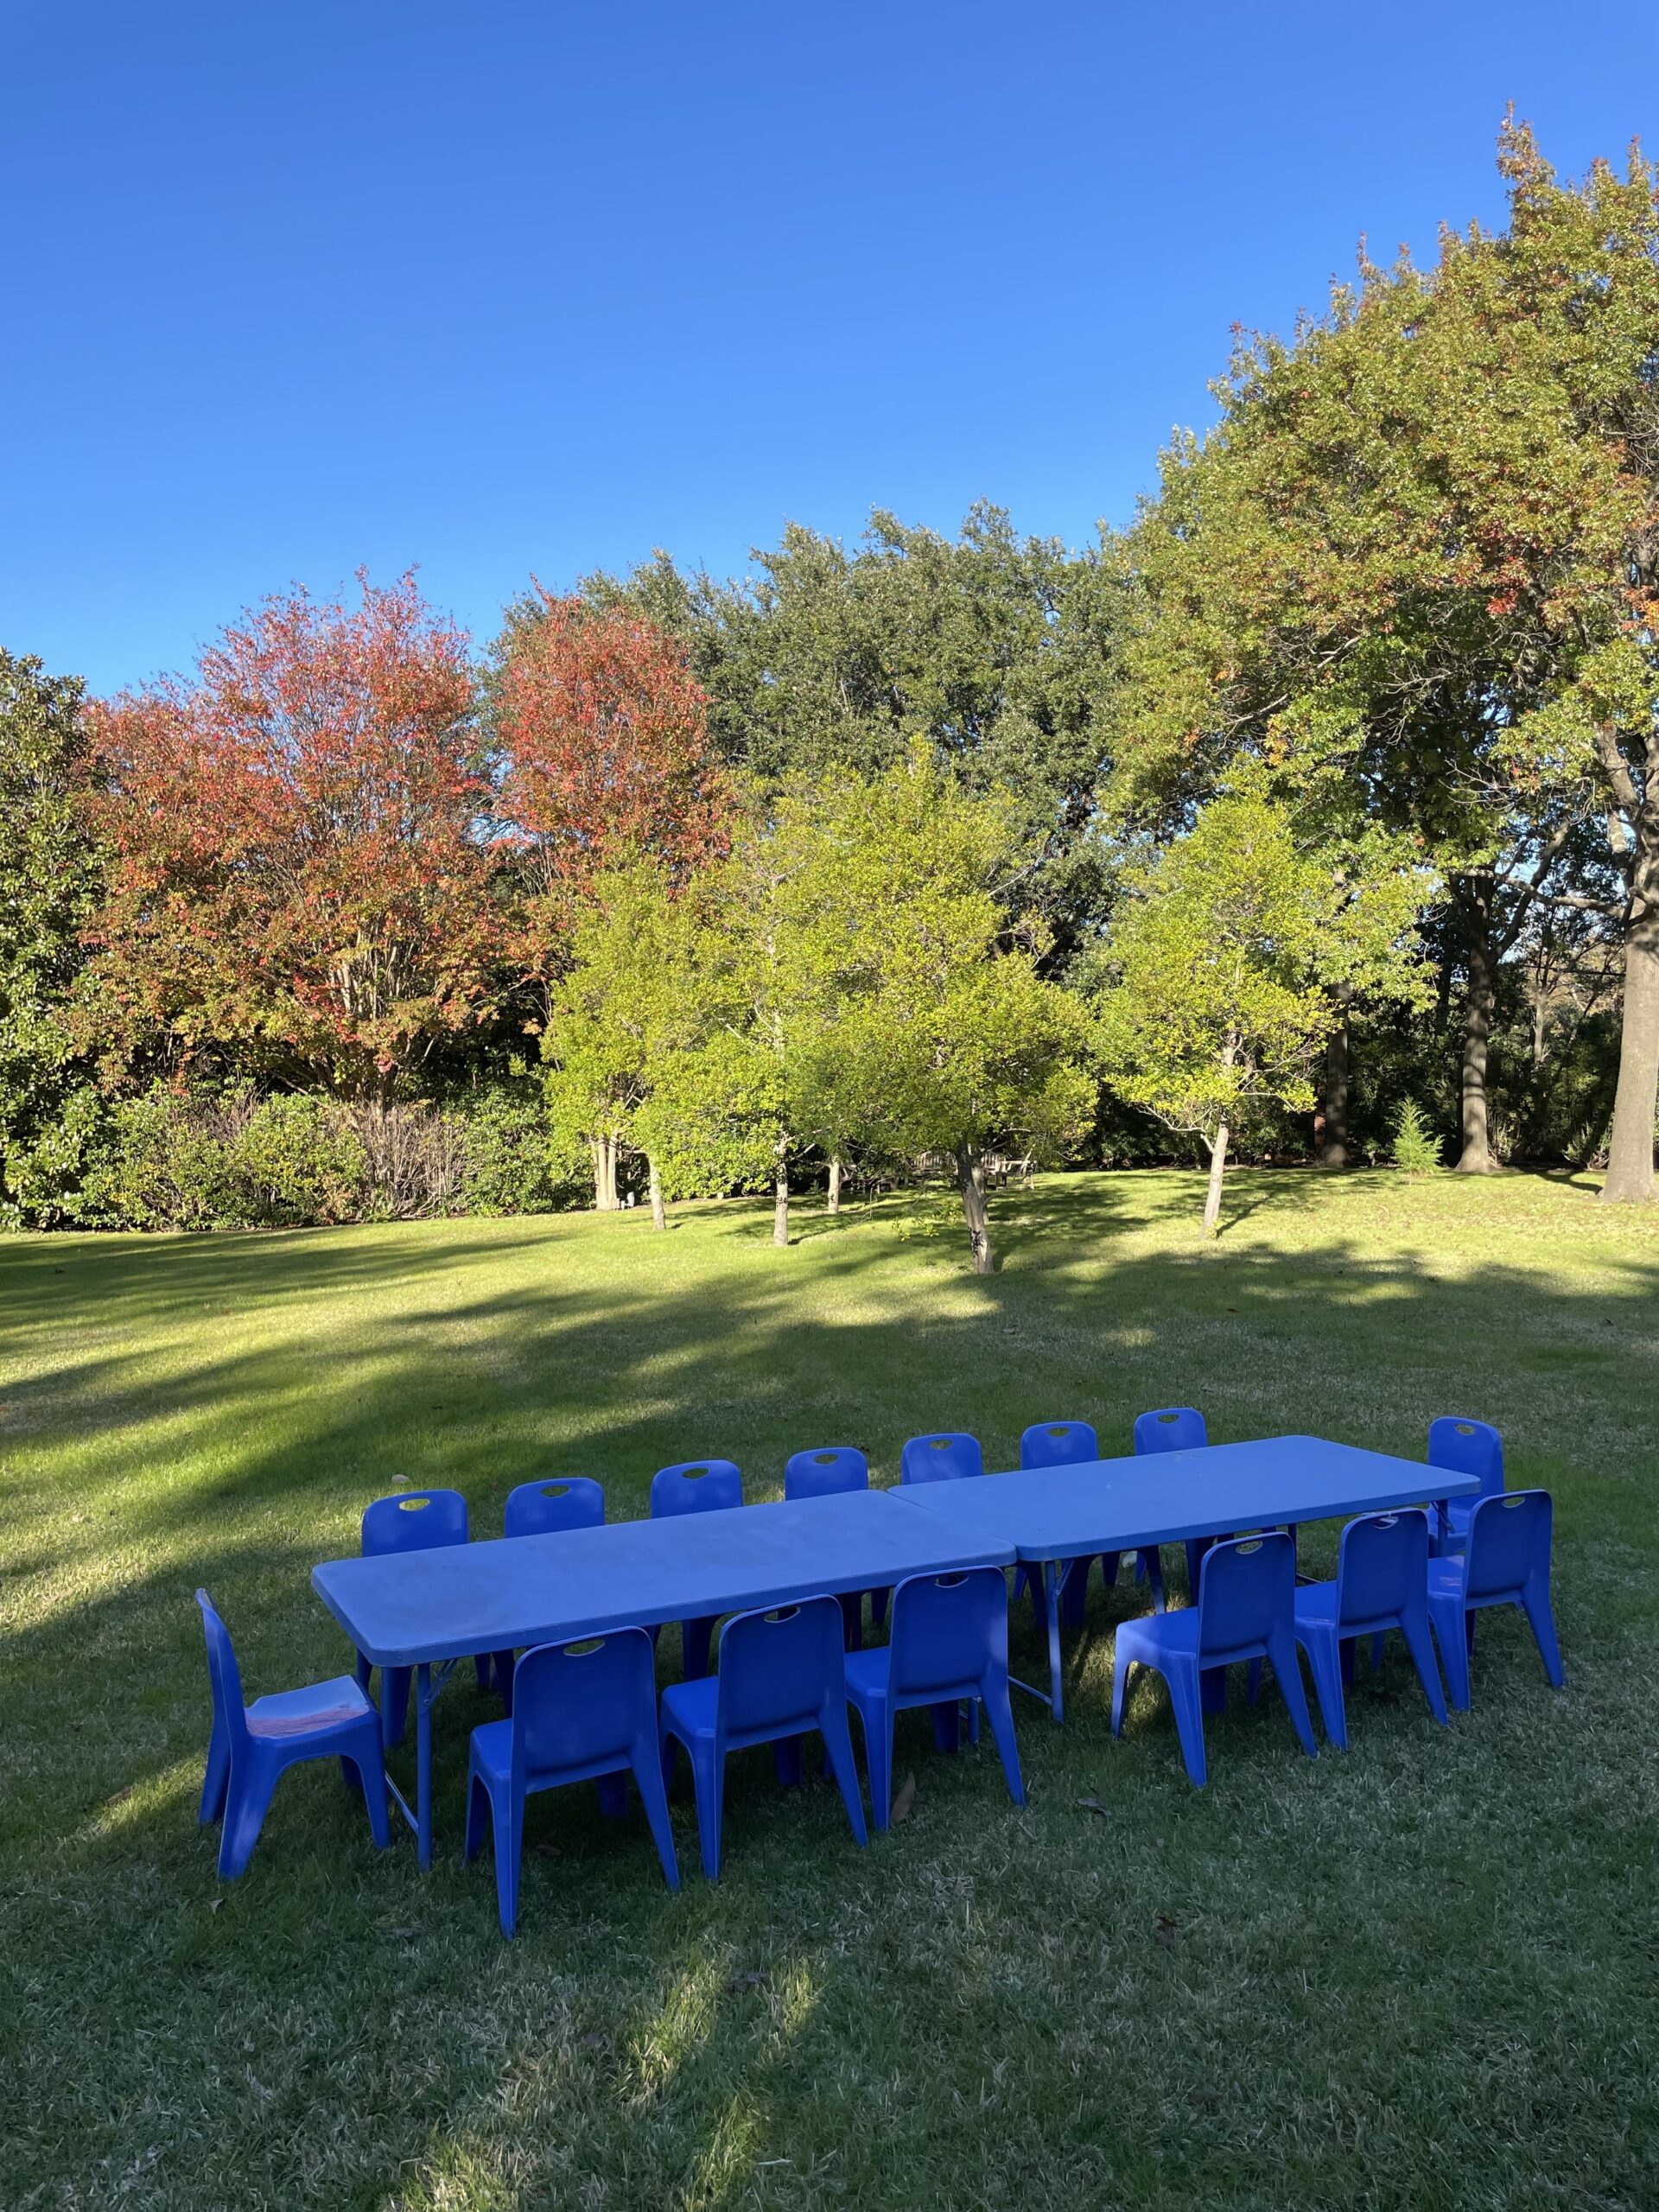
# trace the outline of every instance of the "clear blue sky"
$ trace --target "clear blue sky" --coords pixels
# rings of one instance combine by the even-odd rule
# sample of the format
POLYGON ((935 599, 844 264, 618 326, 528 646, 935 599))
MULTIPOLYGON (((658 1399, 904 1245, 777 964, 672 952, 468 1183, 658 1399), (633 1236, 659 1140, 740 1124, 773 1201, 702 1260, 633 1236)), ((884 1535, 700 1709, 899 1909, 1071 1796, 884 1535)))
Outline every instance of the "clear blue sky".
POLYGON ((416 562, 428 593, 484 638, 532 570, 550 585, 645 556, 653 545, 734 572, 791 517, 852 537, 873 503, 946 530, 981 495, 1009 505, 1020 526, 1083 541, 1100 518, 1127 519, 1173 424, 1205 423, 1233 323, 1281 328, 1351 264, 1357 238, 1432 254, 1438 223, 1498 214, 1492 143, 1506 101, 1535 121, 1549 156, 1570 172, 1641 134, 1659 152, 1659 11, 1587 0, 1393 5, 951 4, 523 0, 0 0, 0 642, 109 690, 178 665, 242 607, 296 579, 327 590, 363 563, 385 578, 416 562))

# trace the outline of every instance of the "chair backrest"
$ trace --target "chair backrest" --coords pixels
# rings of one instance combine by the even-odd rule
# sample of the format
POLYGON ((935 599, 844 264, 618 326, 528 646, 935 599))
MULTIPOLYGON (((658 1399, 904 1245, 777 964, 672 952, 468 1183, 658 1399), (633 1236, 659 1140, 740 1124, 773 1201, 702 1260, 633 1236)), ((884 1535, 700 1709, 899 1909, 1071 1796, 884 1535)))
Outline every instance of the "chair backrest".
POLYGON ((900 1483, 912 1484, 980 1476, 983 1471, 982 1454, 977 1439, 966 1433, 942 1432, 912 1438, 903 1446, 900 1465, 900 1483))
POLYGON ((1024 1431, 1020 1441, 1020 1467, 1025 1470, 1093 1461, 1100 1458, 1096 1434, 1090 1424, 1077 1421, 1033 1424, 1024 1431))
POLYGON ((1466 1599, 1491 1599, 1518 1592, 1535 1573, 1548 1577, 1553 1527, 1553 1502, 1548 1491, 1533 1490, 1497 1494, 1477 1501, 1469 1528, 1464 1587, 1466 1599))
POLYGON ((1007 1588, 1002 1570, 989 1567, 909 1577, 898 1585, 893 1599, 890 1648, 890 1690, 894 1697, 982 1679, 988 1670, 1007 1667, 1007 1588))
POLYGON ((866 1455, 855 1447, 837 1446, 798 1452, 790 1458, 785 1469, 785 1497, 786 1500, 868 1489, 868 1471, 866 1455))
POLYGON ((1337 1601, 1338 1623, 1364 1623, 1392 1617, 1426 1605, 1429 1538, 1428 1516, 1420 1508, 1363 1516, 1350 1521, 1343 1529, 1339 1543, 1337 1601))
POLYGON ((1134 1451, 1138 1454, 1205 1447, 1209 1440, 1203 1414, 1192 1408, 1169 1408, 1147 1411, 1136 1417, 1133 1430, 1134 1451))
POLYGON ((526 1775, 579 1765, 626 1752, 641 1735, 654 1737, 657 1724, 654 1658, 650 1636, 641 1628, 626 1628, 594 1639, 534 1647, 518 1660, 512 1680, 513 1755, 526 1775))
POLYGON ((717 1459, 677 1463, 662 1469, 653 1477, 650 1496, 650 1517, 663 1517, 688 1513, 741 1506, 744 1503, 741 1471, 733 1461, 717 1459))
POLYGON ((434 1489, 398 1494, 374 1501, 364 1512, 361 1526, 361 1550, 365 1556, 439 1548, 467 1542, 469 1534, 467 1503, 461 1492, 449 1489, 434 1489))
POLYGON ((504 1511, 504 1536, 512 1537, 603 1524, 607 1514, 603 1487, 593 1478, 576 1477, 521 1484, 510 1491, 504 1511))
POLYGON ((1277 1531, 1214 1544, 1204 1555, 1200 1571, 1198 1602, 1198 1650, 1200 1665, 1222 1663, 1232 1654, 1257 1648, 1278 1628, 1294 1623, 1295 1550, 1292 1537, 1277 1531))
POLYGON ((1463 1417, 1442 1416, 1431 1422, 1428 1432, 1428 1460, 1433 1465, 1478 1478, 1482 1497, 1503 1492, 1505 1485, 1502 1440, 1497 1430, 1489 1423, 1463 1417))
POLYGON ((841 1607, 834 1598, 824 1595, 781 1607, 755 1610, 733 1618, 721 1630, 718 1659, 718 1729, 725 1733, 787 1727, 798 1720, 810 1726, 828 1699, 845 1700, 844 1628, 841 1607))
POLYGON ((215 1719, 233 1740, 246 1735, 245 1711, 239 1669, 230 1636, 205 1589, 199 1588, 194 1595, 202 1615, 215 1719))

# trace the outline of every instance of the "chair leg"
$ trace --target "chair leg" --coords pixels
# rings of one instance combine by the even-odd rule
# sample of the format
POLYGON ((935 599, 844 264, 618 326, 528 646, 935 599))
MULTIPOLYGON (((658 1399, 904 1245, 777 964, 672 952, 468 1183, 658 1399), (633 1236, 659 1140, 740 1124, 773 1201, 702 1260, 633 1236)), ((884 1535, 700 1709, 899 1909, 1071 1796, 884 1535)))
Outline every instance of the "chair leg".
POLYGON ((1413 1618, 1402 1618, 1400 1626, 1433 1718, 1443 1726, 1449 1722, 1439 1666, 1435 1656, 1433 1638, 1426 1614, 1413 1618))
POLYGON ((689 1747, 692 1766, 702 1873, 711 1882, 718 1878, 721 1860, 723 1804, 724 1760, 715 1756, 713 1748, 689 1747))
POLYGON ((224 1813, 230 1777, 230 1754, 228 1735, 215 1719, 210 1738, 199 1812, 199 1822, 206 1826, 221 1819, 224 1813))
POLYGON ((380 1707, 383 1747, 388 1751, 402 1742, 405 1732, 413 1670, 405 1667, 382 1670, 380 1707))
POLYGON ((510 1716, 512 1709, 512 1692, 516 1660, 514 1649, 494 1652, 491 1662, 496 1688, 503 1701, 506 1713, 510 1716))
POLYGON ((1471 1669, 1465 1618, 1461 1605, 1455 1599, 1446 1606, 1431 1605, 1431 1619, 1445 1676, 1448 1707, 1464 1712, 1471 1707, 1471 1669))
POLYGON ((601 1813, 605 1817, 612 1819, 626 1819, 629 1811, 625 1775, 613 1771, 597 1777, 597 1794, 601 1813))
POLYGON ((1308 1658, 1319 1705, 1322 1723, 1328 1740, 1336 1747, 1345 1751, 1348 1746, 1340 1649, 1337 1637, 1316 1630, 1299 1635, 1299 1640, 1308 1658))
POLYGON ((952 1700, 937 1703, 931 1707, 936 1751, 946 1754, 954 1753, 959 1750, 961 1737, 961 1713, 959 1701, 952 1700))
POLYGON ((1282 1695, 1287 1707, 1300 1746, 1310 1758, 1318 1756, 1301 1678, 1295 1637, 1287 1624, 1268 1647, 1268 1655, 1282 1695))
POLYGON ((1204 1788, 1207 1781, 1207 1764, 1204 1731, 1204 1705, 1199 1675, 1196 1665, 1176 1665, 1166 1677, 1184 1761, 1190 1779, 1196 1787, 1204 1788))
MULTIPOLYGON (((1060 1592, 1060 1606, 1063 1623, 1070 1630, 1080 1629, 1085 1618, 1088 1585, 1092 1560, 1084 1556, 1067 1562, 1063 1573, 1060 1592)), ((1033 1616, 1039 1635, 1046 1625, 1046 1608, 1039 1578, 1034 1577, 1030 1580, 1033 1616)), ((1114 1555, 1103 1555, 1103 1567, 1116 1566, 1114 1555)), ((1105 1577, 1109 1584, 1115 1577, 1109 1573, 1105 1577)))
POLYGON ((1115 1739, 1121 1738, 1124 1704, 1131 1668, 1135 1662, 1115 1654, 1111 1710, 1111 1734, 1115 1739))
POLYGON ((241 1776, 232 1775, 226 1805, 218 1865, 219 1877, 223 1880, 238 1879, 246 1868, 262 1827, 281 1769, 256 1758, 241 1776))
POLYGON ((874 1826, 878 1832, 885 1832, 890 1826, 892 1785, 893 1718, 891 1706, 884 1700, 873 1707, 857 1707, 864 1738, 866 1766, 869 1784, 874 1826))
POLYGON ((469 1863, 474 1859, 482 1845, 486 1821, 493 1816, 493 1806, 487 1786, 481 1776, 475 1772, 469 1777, 467 1806, 464 1845, 464 1860, 469 1863))
POLYGON ((838 1600, 843 1618, 843 1649, 848 1651, 855 1651, 861 1648, 862 1606, 862 1593, 857 1592, 842 1592, 838 1600))
POLYGON ((1160 1553, 1155 1548, 1148 1548, 1139 1554, 1140 1573, 1149 1582, 1153 1594, 1154 1612, 1161 1612, 1166 1611, 1166 1599, 1161 1569, 1160 1553))
POLYGON ((477 1685, 480 1691, 489 1692, 493 1685, 493 1654, 476 1654, 474 1660, 477 1685))
POLYGON ((1019 1759, 1008 1686, 1005 1678, 995 1684, 982 1687, 980 1699, 1014 1802, 1023 1808, 1027 1801, 1019 1759))
POLYGON ((1564 1687, 1564 1673, 1547 1587, 1529 1586, 1523 1592, 1519 1604, 1535 1637, 1548 1681, 1554 1688, 1564 1687))
POLYGON ((1227 1671, 1225 1667, 1205 1669, 1200 1678, 1200 1694, 1201 1710, 1205 1713, 1219 1714, 1226 1709, 1227 1671))
POLYGON ((837 1785, 857 1843, 862 1848, 868 1841, 856 1768, 844 1699, 837 1704, 827 1705, 821 1717, 820 1728, 828 1767, 837 1785))
POLYGON ((519 1886, 524 1807, 522 1797, 502 1808, 496 1807, 494 1822, 495 1859, 499 1914, 504 1936, 511 1940, 515 1932, 519 1886))
POLYGON ((683 1649, 683 1676, 688 1681, 703 1678, 709 1673, 711 1637, 719 1616, 688 1620, 682 1624, 683 1649))
POLYGON ((780 1789, 799 1788, 803 1778, 804 1738, 797 1735, 777 1738, 772 1746, 776 1777, 780 1789))
POLYGON ((649 1738, 643 1735, 635 1745, 630 1763, 667 1885, 671 1891, 678 1891, 680 1881, 660 1758, 649 1738))
POLYGON ((1247 1702, 1251 1707, 1258 1704, 1262 1675, 1262 1660, 1258 1656, 1250 1661, 1248 1665, 1246 1697, 1247 1702))

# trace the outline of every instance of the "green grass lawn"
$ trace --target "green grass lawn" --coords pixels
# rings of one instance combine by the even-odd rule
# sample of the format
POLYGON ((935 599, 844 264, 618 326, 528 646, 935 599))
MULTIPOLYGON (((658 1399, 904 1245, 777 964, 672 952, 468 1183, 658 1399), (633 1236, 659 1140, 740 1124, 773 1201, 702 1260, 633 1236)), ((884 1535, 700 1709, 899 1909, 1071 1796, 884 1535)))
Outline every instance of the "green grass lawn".
MULTIPOLYGON (((659 1237, 642 1213, 180 1240, 107 1236, 0 1241, 0 2207, 429 2208, 820 2206, 1652 2208, 1659 2200, 1654 2059, 1659 2036, 1659 1244, 1652 1220, 1599 1209, 1583 1184, 1242 1173, 1218 1243, 1199 1242, 1198 1179, 1169 1173, 1052 1179, 995 1203, 1001 1272, 972 1278, 947 1210, 927 1199, 806 1218, 780 1253, 761 1205, 684 1210, 659 1237), (1011 1806, 990 1746, 938 1758, 923 1714, 901 1727, 897 1770, 917 1779, 910 1819, 860 1853, 825 1783, 780 1796, 764 1751, 734 1763, 721 1882, 699 1879, 690 1797, 675 1801, 684 1893, 667 1894, 642 1821, 605 1822, 585 1789, 532 1802, 518 1942, 500 1941, 491 1872, 460 1859, 467 1730, 496 1707, 459 1678, 438 1708, 438 1864, 423 1878, 406 1829, 383 1857, 331 1764, 284 1781, 246 1878, 226 1889, 195 1816, 209 1702, 194 1588, 207 1584, 237 1638, 249 1695, 340 1669, 343 1643, 308 1586, 314 1562, 354 1550, 361 1507, 401 1482, 459 1485, 487 1535, 512 1484, 543 1472, 599 1475, 615 1516, 644 1512, 652 1470, 696 1453, 735 1457, 754 1497, 776 1496, 789 1450, 850 1440, 891 1480, 907 1433, 961 1426, 1007 1465, 1027 1421, 1080 1415, 1122 1451, 1136 1410, 1195 1402, 1218 1440, 1300 1429, 1418 1456, 1432 1415, 1472 1412, 1503 1428, 1512 1480, 1556 1494, 1555 1599, 1568 1687, 1552 1694, 1517 1615, 1491 1616, 1478 1654, 1474 1711, 1437 1730, 1400 1660, 1350 1700, 1351 1753, 1303 1759, 1276 1695, 1211 1724, 1211 1787, 1186 1783, 1160 1686, 1143 1677, 1121 1745, 1108 1732, 1113 1625, 1142 1602, 1127 1579, 1068 1645, 1068 1724, 1015 1700, 1030 1808, 1011 1806)), ((1042 1666, 1022 1610, 1015 1666, 1042 1666)), ((1304 1566, 1332 1560, 1328 1529, 1304 1544, 1304 1566)))

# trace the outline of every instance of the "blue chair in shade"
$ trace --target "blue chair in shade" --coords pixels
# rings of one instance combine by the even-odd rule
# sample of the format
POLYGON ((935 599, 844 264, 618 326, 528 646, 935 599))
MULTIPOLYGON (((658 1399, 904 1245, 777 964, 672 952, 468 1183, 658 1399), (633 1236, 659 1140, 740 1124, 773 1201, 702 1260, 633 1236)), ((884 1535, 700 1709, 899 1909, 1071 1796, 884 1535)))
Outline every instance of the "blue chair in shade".
POLYGON ((517 1662, 512 1716, 474 1728, 471 1738, 465 1857, 470 1862, 481 1846, 486 1816, 493 1829, 499 1915, 504 1935, 512 1936, 516 1924, 525 1800, 532 1793, 589 1779, 635 1777, 665 1878, 671 1891, 680 1887, 658 1749, 654 1662, 651 1639, 644 1630, 629 1628, 598 1638, 532 1647, 517 1662))
MULTIPOLYGON (((784 1484, 785 1501, 868 1489, 868 1458, 859 1448, 843 1446, 804 1450, 793 1454, 785 1464, 784 1484)), ((889 1592, 884 1588, 842 1593, 839 1600, 843 1613, 846 1649, 858 1649, 861 1642, 861 1615, 864 1593, 869 1595, 873 1623, 879 1627, 886 1618, 889 1592)))
POLYGON ((936 1745, 945 1751, 958 1747, 961 1700, 971 1700, 974 1713, 982 1705, 1015 1803, 1026 1802, 1014 1730, 1007 1662, 1007 1590, 1001 1569, 981 1567, 955 1573, 908 1576, 893 1592, 891 1639, 886 1647, 849 1654, 845 1661, 846 1699, 860 1713, 876 1829, 890 1826, 894 1723, 898 1712, 927 1705, 932 1708, 936 1745))
POLYGON ((1471 1703, 1471 1672, 1476 1611, 1510 1604, 1521 1609, 1533 1630, 1550 1685, 1560 1688, 1564 1677, 1549 1598, 1553 1510, 1549 1492, 1535 1490, 1501 1493, 1476 1501, 1465 1551, 1431 1561, 1427 1580, 1427 1602, 1453 1707, 1467 1711, 1471 1703))
MULTIPOLYGON (((465 1544, 469 1539, 467 1508, 462 1494, 448 1488, 405 1492, 373 1501, 361 1517, 361 1551, 365 1557, 465 1544)), ((413 1669, 400 1668, 383 1670, 380 1701, 384 1745, 388 1750, 401 1742, 404 1732, 413 1669)), ((474 1662, 480 1688, 488 1688, 491 1680, 492 1654, 477 1654, 474 1662)), ((371 1664, 359 1653, 356 1669, 357 1681, 366 1688, 371 1664)))
POLYGON ((321 1758, 339 1757, 348 1783, 353 1782, 365 1798, 372 1839, 383 1849, 391 1844, 379 1716, 368 1694, 353 1676, 345 1675, 295 1690, 261 1696, 245 1707, 239 1670, 230 1637, 205 1589, 195 1592, 204 1623, 213 1703, 213 1722, 199 1818, 201 1824, 223 1821, 217 1870, 221 1879, 235 1879, 246 1869, 277 1780, 289 1766, 321 1758))
MULTIPOLYGON (((676 1463, 660 1470, 653 1478, 650 1495, 650 1516, 654 1519, 701 1511, 740 1508, 744 1503, 741 1470, 729 1459, 716 1459, 676 1463)), ((688 1681, 708 1675, 711 1637, 718 1615, 682 1622, 683 1672, 688 1681)))
MULTIPOLYGON (((590 1478, 575 1477, 532 1481, 518 1485, 509 1493, 504 1510, 504 1536, 508 1539, 603 1524, 607 1515, 603 1486, 590 1478)), ((511 1713, 515 1654, 508 1649, 493 1654, 495 1681, 511 1713)))
MULTIPOLYGON (((1020 1469, 1032 1470, 1095 1461, 1100 1457, 1096 1431, 1085 1422, 1036 1423, 1024 1430, 1020 1441, 1020 1469)), ((1084 1611, 1088 1578, 1092 1559, 1082 1558, 1068 1562, 1061 1588, 1062 1614, 1069 1627, 1080 1625, 1084 1611)), ((1164 1610, 1165 1599, 1159 1552, 1150 1546, 1137 1553, 1137 1576, 1151 1581, 1156 1611, 1164 1610)), ((1039 1580, 1024 1564, 1017 1571, 1014 1593, 1016 1599, 1023 1587, 1030 1588, 1033 1610, 1040 1628, 1043 1606, 1039 1580)), ((1103 1580, 1109 1587, 1116 1581, 1121 1561, 1120 1553, 1098 1554, 1103 1580)))
MULTIPOLYGON (((1136 1417, 1132 1433, 1135 1456, 1208 1447, 1207 1430, 1203 1414, 1192 1408, 1167 1408, 1147 1411, 1136 1417)), ((1202 1558, 1214 1538, 1186 1539, 1185 1547, 1190 1595, 1197 1593, 1202 1558)), ((1146 1572, 1143 1555, 1137 1564, 1137 1580, 1146 1572)))
POLYGON ((785 1786, 799 1779, 802 1737, 817 1730, 858 1844, 866 1845, 867 1834, 847 1717, 845 1660, 841 1610, 833 1597, 823 1596, 794 1605, 736 1614, 721 1630, 717 1675, 671 1685, 662 1694, 660 1723, 663 1780, 671 1787, 679 1745, 691 1759, 703 1872, 710 1881, 718 1878, 721 1858, 725 1766, 729 1752, 764 1743, 773 1744, 779 1780, 785 1786))
POLYGON ((1357 1640, 1369 1637, 1378 1642, 1389 1627, 1402 1631, 1434 1719, 1446 1726, 1447 1714, 1431 1631, 1427 1593, 1429 1546, 1428 1516, 1421 1510, 1411 1510, 1352 1519, 1341 1532, 1336 1580, 1298 1587, 1294 1592, 1295 1639, 1308 1656, 1327 1737, 1338 1749, 1348 1749, 1344 1685, 1353 1681, 1357 1640))
POLYGON ((1291 1539, 1280 1531, 1213 1544, 1201 1563, 1197 1604, 1185 1609, 1122 1623, 1117 1630, 1112 1707, 1112 1735, 1121 1737, 1124 1701, 1131 1669, 1138 1664, 1161 1673, 1167 1685, 1187 1772, 1194 1785, 1203 1787, 1207 1778, 1203 1713, 1225 1706, 1225 1669, 1237 1661, 1270 1660, 1303 1751, 1312 1758, 1316 1751, 1298 1662, 1295 1620, 1295 1552, 1291 1539))
POLYGON ((983 1471, 982 1452, 977 1439, 965 1433, 943 1432, 912 1437, 903 1446, 900 1460, 900 1483, 907 1484, 980 1476, 983 1471))
MULTIPOLYGON (((1490 1424, 1459 1416, 1443 1416, 1431 1422, 1428 1432, 1429 1465, 1477 1477, 1480 1484, 1480 1497, 1502 1494, 1505 1488, 1503 1445, 1498 1431, 1490 1424)), ((1441 1554, 1464 1548, 1478 1497, 1438 1501, 1433 1509, 1432 1549, 1441 1554)))

